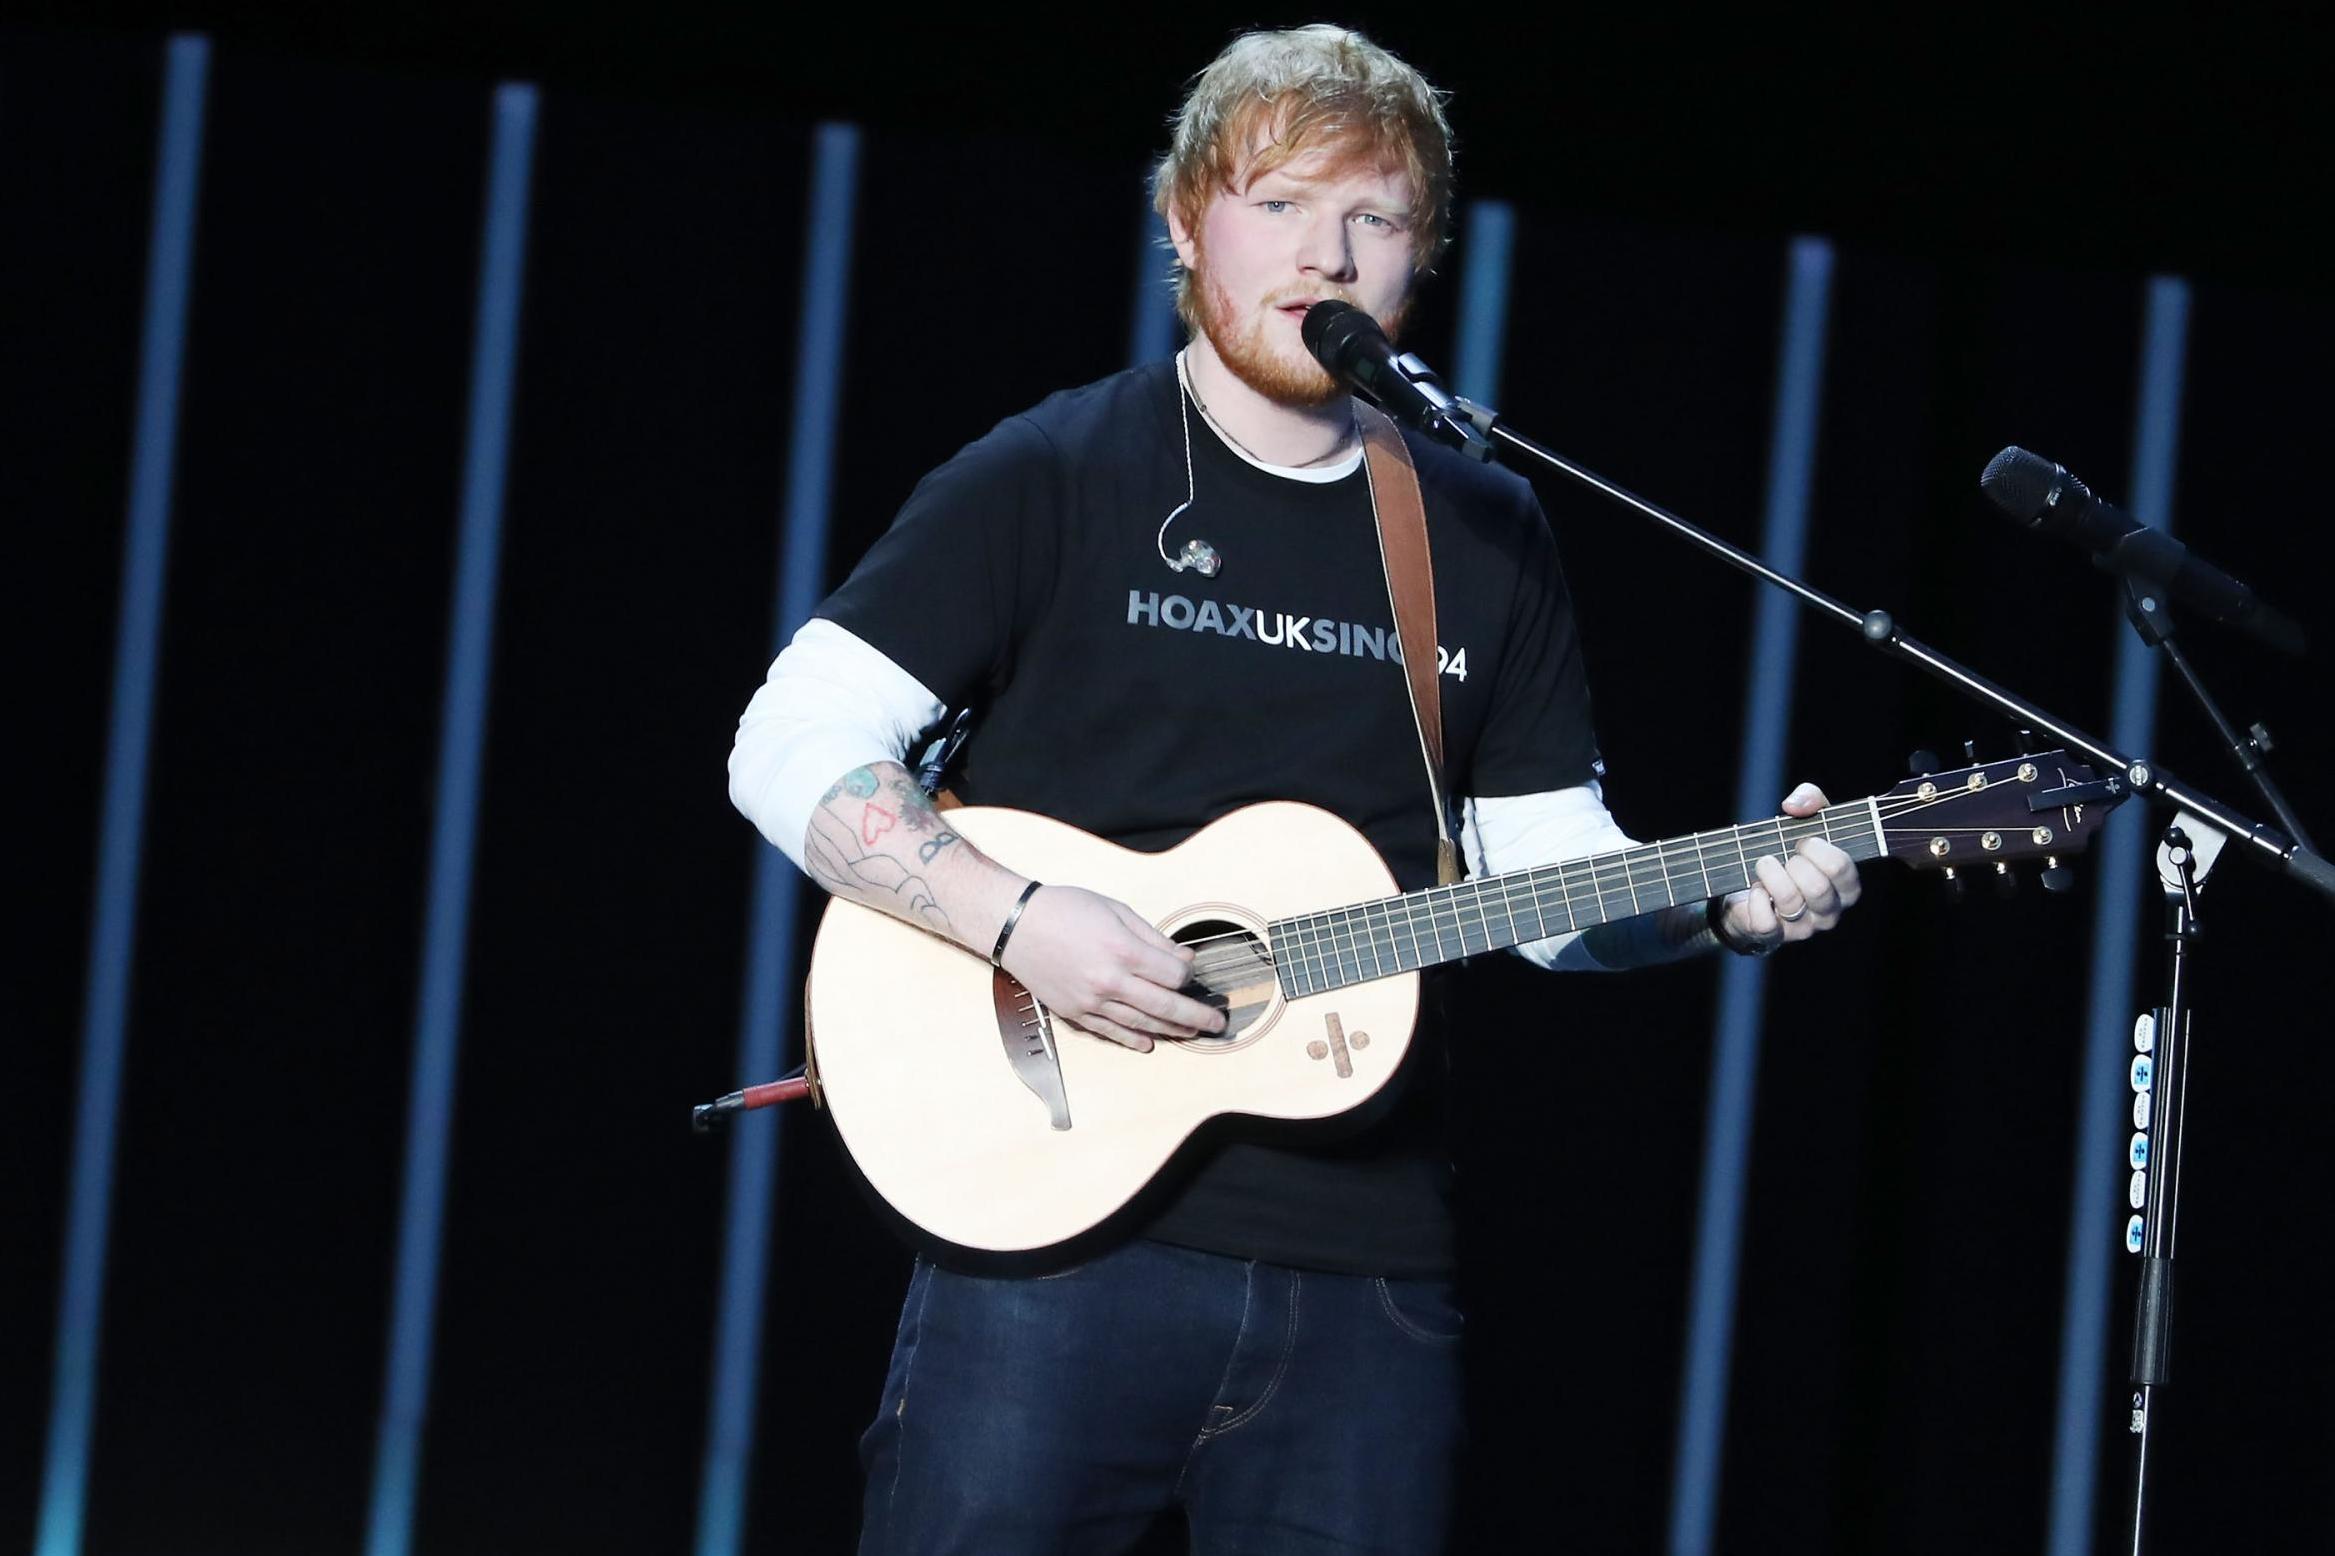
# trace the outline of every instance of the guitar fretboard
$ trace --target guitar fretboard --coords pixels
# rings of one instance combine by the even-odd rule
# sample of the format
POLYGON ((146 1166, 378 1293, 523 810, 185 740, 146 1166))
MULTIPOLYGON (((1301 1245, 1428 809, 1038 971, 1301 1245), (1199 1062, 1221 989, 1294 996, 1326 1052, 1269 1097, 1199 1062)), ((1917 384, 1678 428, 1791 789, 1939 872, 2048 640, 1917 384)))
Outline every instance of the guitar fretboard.
POLYGON ((1886 853, 1876 802, 1868 799, 1834 805, 1806 818, 1783 817, 1702 833, 1276 921, 1268 929, 1284 994, 1301 997, 1742 890, 1756 878, 1755 863, 1761 856, 1786 854, 1805 838, 1823 837, 1860 862, 1886 853))

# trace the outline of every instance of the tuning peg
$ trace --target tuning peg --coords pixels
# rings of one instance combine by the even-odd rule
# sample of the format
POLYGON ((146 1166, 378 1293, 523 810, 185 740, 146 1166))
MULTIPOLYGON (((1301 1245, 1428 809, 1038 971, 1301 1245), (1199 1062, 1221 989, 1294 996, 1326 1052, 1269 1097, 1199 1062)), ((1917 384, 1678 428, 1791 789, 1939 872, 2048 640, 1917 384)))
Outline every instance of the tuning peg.
POLYGON ((2045 866, 2039 877, 2040 883, 2047 892, 2060 893, 2072 890, 2074 879, 2072 870, 2061 864, 2057 856, 2047 856, 2045 866))
POLYGON ((1917 776, 1926 776, 1936 773, 1942 765, 1939 757, 1935 752, 1923 747, 1911 753, 1908 759, 1908 766, 1911 773, 1917 776))
POLYGON ((1946 900, 1951 904, 1959 905, 1967 899, 1967 884, 1961 877, 1955 867, 1948 866, 1943 870, 1943 877, 1946 900))
POLYGON ((1967 740, 1962 743, 1962 748, 1966 763, 1976 765, 1978 761, 1975 752, 1976 740, 1967 740))
POLYGON ((2007 862, 1997 861, 1994 866, 1993 881, 1994 892, 1997 898, 2006 900, 2015 897, 2020 879, 2011 870, 2007 862))
POLYGON ((2020 755, 2034 755, 2039 748, 2032 728, 2020 727, 2016 733, 2016 743, 2020 755))

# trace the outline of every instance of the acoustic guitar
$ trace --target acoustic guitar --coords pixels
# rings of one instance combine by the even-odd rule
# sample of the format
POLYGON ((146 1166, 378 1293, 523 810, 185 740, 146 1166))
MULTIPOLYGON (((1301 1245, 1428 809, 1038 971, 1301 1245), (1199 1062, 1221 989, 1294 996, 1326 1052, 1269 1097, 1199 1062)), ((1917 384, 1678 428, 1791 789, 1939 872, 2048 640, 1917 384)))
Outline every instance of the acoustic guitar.
POLYGON ((1823 836, 1859 862, 1890 856, 1922 868, 1989 873, 2038 856, 2055 872, 2128 794, 2127 785, 2051 752, 1930 774, 1805 818, 1781 817, 1404 894, 1364 835, 1330 813, 1300 803, 1268 802, 1233 811, 1166 852, 1138 853, 1028 811, 970 806, 950 812, 950 827, 1033 878, 1076 883, 1121 899, 1195 954, 1188 992, 1228 1014, 1225 1032, 1133 1051, 1057 1021, 1014 979, 954 944, 868 907, 831 900, 816 938, 806 995, 812 1084, 866 1181, 902 1215, 936 1239, 996 1253, 1046 1248, 1094 1228, 1130 1201, 1203 1123, 1220 1114, 1311 1120, 1353 1109, 1387 1084, 1409 1048, 1423 968, 1746 888, 1758 859, 1823 836))

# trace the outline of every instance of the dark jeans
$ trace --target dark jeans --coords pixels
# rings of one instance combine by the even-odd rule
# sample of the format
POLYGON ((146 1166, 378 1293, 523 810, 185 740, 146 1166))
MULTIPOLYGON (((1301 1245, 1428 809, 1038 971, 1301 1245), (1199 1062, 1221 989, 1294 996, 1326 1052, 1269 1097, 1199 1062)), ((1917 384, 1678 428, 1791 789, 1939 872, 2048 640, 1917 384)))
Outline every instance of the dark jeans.
POLYGON ((907 1293, 880 1411, 860 1444, 867 1481, 861 1556, 1112 1552, 1126 1549, 1163 1510, 1182 1507, 1198 1553, 1430 1552, 1442 1549, 1462 1425, 1459 1317, 1448 1283, 1321 1274, 1138 1240, 1057 1276, 1012 1280, 970 1278, 919 1260, 907 1293))

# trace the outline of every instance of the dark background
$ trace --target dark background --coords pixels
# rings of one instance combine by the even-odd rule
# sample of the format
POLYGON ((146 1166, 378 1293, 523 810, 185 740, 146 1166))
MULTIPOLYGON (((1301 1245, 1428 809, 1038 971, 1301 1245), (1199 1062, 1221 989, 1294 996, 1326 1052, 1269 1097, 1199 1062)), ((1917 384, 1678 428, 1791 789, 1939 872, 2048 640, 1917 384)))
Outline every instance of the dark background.
MULTIPOLYGON (((695 1515, 728 1156, 681 1127, 687 1103, 730 1088, 755 848, 725 801, 729 735, 769 656, 810 125, 866 125, 831 557, 840 571, 917 476, 1000 415, 1122 364, 1147 162, 1181 82, 1242 22, 1221 9, 1085 21, 782 13, 702 4, 449 10, 16 9, 0 38, 1 572, 23 930, 12 936, 0 1065, 0 1543, 28 1540, 38 1500, 103 758, 163 37, 200 25, 216 40, 210 83, 87 1545, 93 1552, 341 1550, 361 1540, 394 1246, 491 88, 543 86, 420 1550, 651 1551, 683 1548, 695 1515)), ((2130 466, 2144 277, 2194 282, 2175 521, 2184 539, 2328 633, 2316 475, 2335 311, 2297 217, 2325 203, 2324 59, 2274 17, 2244 34, 2199 14, 1931 29, 1356 12, 1361 24, 1453 90, 1465 192, 1521 210, 1503 408, 1594 468, 1746 544, 1757 542, 1787 238, 1839 242, 1808 572, 1852 602, 1888 605, 1912 631, 2103 732, 2116 642, 2106 582, 1981 508, 1976 473, 2000 445, 2038 447, 2122 497, 2130 466)), ((1888 866, 1823 945, 1769 978, 1720 1526, 1722 1550, 2029 1550, 2045 1527, 2092 891, 1950 907, 1888 866)), ((1666 1514, 1712 1015, 1708 965, 1594 981, 1476 969, 1463 1059, 1476 1446, 1461 1547, 1506 1549, 1547 1532, 1584 1551, 1659 1544, 1666 1514)), ((2161 1414, 2160 1550, 2323 1548, 2333 1524, 2320 1299, 2330 1262, 2311 1216, 2334 1063, 2327 905, 2232 858, 2207 897, 2174 1386, 2161 1414)), ((1712 825, 1732 793, 1752 588, 1608 508, 1543 485, 1578 595, 1617 811, 1641 837, 1712 825)), ((823 1122, 785 1132, 749 1545, 843 1550, 904 1263, 848 1187, 823 1122)), ((1887 787, 1913 746, 2005 754, 2007 731, 1811 624, 1789 764, 1840 795, 1887 787)), ((2198 629, 2189 647, 2239 719, 2266 718, 2305 819, 2328 826, 2326 648, 2300 663, 2198 629)), ((2242 808, 2261 810, 2168 688, 2157 753, 2242 808)), ((2112 1524, 2127 1487, 2120 1383, 2127 1302, 2120 1286, 2104 1379, 2099 1507, 2112 1524)), ((1448 285, 1422 308, 1413 344, 1447 361, 1448 285)), ((2114 1238, 2121 1204, 2091 1207, 2086 1234, 2114 1238)))

